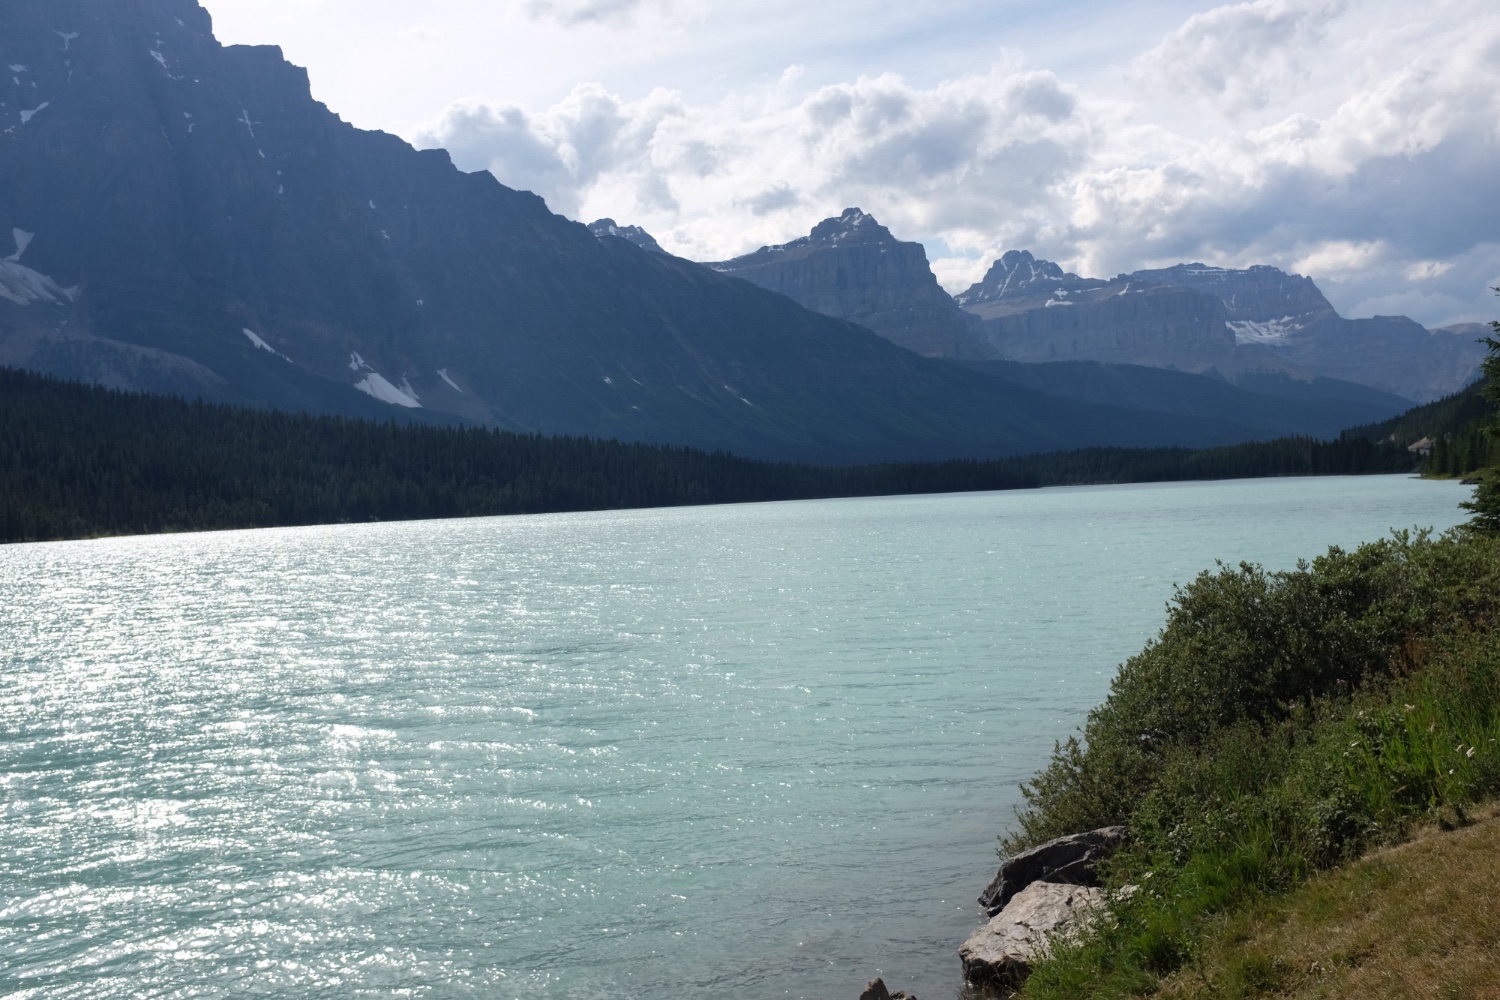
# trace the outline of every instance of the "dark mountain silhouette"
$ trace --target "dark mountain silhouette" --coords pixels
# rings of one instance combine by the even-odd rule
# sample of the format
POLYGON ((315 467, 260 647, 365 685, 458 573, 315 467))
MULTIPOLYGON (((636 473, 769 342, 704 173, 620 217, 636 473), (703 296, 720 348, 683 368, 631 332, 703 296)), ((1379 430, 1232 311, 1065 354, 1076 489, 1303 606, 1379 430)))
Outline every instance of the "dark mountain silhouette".
POLYGON ((8 0, 0 9, 0 58, 14 68, 0 94, 0 235, 14 246, 0 266, 0 361, 114 386, 313 412, 481 422, 508 429, 690 445, 762 456, 830 461, 1002 454, 1092 444, 1206 444, 1243 439, 1251 431, 1230 422, 1184 425, 1170 415, 1088 407, 918 357, 854 325, 812 313, 782 296, 564 220, 533 195, 508 189, 487 173, 462 174, 442 151, 417 151, 396 137, 352 128, 311 97, 307 75, 271 47, 223 47, 213 38, 209 15, 192 0, 8 0))

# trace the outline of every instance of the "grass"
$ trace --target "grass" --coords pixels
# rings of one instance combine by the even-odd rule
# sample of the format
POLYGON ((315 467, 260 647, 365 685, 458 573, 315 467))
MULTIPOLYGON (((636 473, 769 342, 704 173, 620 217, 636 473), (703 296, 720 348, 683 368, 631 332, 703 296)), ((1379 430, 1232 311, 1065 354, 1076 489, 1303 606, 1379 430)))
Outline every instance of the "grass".
POLYGON ((1208 930, 1195 963, 1162 982, 1156 995, 1167 1000, 1250 1000, 1263 997, 1312 1000, 1500 1000, 1500 906, 1495 906, 1495 887, 1500 884, 1500 821, 1491 807, 1472 824, 1449 832, 1430 827, 1411 841, 1322 876, 1290 894, 1228 917, 1208 930))

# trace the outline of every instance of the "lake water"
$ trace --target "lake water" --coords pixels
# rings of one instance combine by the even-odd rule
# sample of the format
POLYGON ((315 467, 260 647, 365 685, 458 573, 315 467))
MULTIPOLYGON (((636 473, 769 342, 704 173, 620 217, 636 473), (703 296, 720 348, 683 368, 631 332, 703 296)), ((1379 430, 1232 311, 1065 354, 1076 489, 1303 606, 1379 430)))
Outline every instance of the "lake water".
POLYGON ((1290 567, 1298 557, 1383 536, 1391 526, 1454 525, 1464 488, 1384 476, 1099 488, 261 531, 4 547, 0 564, 0 994, 22 997, 411 997, 852 1000, 874 973, 929 1000, 952 1000, 959 986, 955 949, 980 920, 973 898, 993 874, 995 839, 1014 813, 1018 785, 1105 695, 1115 667, 1161 627, 1171 587, 1221 559, 1290 567))

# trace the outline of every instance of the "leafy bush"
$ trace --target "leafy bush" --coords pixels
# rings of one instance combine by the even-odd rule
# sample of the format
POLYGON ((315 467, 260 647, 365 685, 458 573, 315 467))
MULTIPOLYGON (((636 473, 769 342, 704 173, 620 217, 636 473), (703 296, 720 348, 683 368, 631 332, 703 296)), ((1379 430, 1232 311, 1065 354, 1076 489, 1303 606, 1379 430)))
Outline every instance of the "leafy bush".
POLYGON ((1206 917, 1236 910, 1402 835, 1415 819, 1462 820, 1464 806, 1500 793, 1500 645, 1496 640, 1500 593, 1500 539, 1463 532, 1440 538, 1408 533, 1349 552, 1336 550, 1289 573, 1268 573, 1253 566, 1221 567, 1178 592, 1162 635, 1122 667, 1107 702, 1091 715, 1080 739, 1059 746, 1049 767, 1029 784, 1019 832, 1006 846, 1014 850, 1058 835, 1115 823, 1130 825, 1134 844, 1110 865, 1109 881, 1142 887, 1096 935, 1042 964, 1025 992, 1036 998, 1136 996, 1189 959, 1206 917))

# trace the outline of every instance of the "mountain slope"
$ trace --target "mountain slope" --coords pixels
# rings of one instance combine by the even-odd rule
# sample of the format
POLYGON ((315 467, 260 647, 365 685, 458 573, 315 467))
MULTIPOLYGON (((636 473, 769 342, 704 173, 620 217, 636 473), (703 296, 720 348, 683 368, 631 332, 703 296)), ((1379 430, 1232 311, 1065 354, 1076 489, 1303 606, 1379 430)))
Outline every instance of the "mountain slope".
POLYGON ((847 209, 840 217, 821 221, 808 236, 783 245, 765 247, 741 258, 706 265, 711 269, 788 296, 810 310, 860 324, 899 345, 926 356, 975 359, 995 356, 977 337, 977 326, 938 285, 921 244, 897 241, 887 228, 858 208, 847 209))
POLYGON ((965 363, 970 367, 1016 385, 1053 395, 1095 404, 1152 410, 1187 418, 1229 422, 1247 428, 1254 438, 1300 435, 1332 439, 1349 427, 1384 420, 1409 408, 1409 402, 1396 396, 1353 384, 1324 379, 1300 381, 1283 374, 1243 375, 1235 385, 1220 379, 1157 368, 1078 361, 1034 364, 995 361, 965 363))
POLYGON ((354 129, 311 98, 307 75, 269 47, 220 47, 206 12, 191 0, 10 0, 0 8, 0 59, 18 67, 0 101, 0 243, 9 232, 16 249, 0 270, 0 361, 113 385, 315 412, 476 421, 522 431, 577 434, 728 449, 751 455, 828 461, 1002 454, 1092 444, 1209 444, 1242 439, 1243 429, 1224 424, 1183 427, 1161 415, 1082 407, 917 357, 848 323, 813 314, 784 297, 617 239, 603 239, 549 212, 539 197, 505 188, 487 173, 462 174, 442 151, 416 151, 395 137, 354 129))

